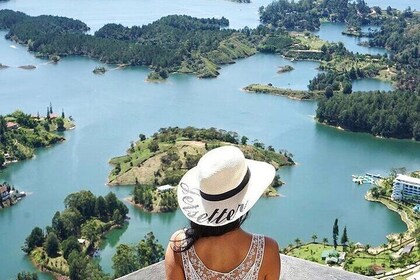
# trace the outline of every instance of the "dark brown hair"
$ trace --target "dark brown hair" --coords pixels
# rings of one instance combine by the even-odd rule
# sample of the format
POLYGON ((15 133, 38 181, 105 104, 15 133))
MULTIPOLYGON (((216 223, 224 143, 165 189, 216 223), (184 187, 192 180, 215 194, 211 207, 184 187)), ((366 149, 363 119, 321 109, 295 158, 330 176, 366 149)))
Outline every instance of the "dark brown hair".
POLYGON ((191 248, 196 241, 200 238, 205 237, 216 236, 220 236, 228 232, 235 230, 241 226, 248 216, 249 211, 238 219, 232 222, 222 226, 208 226, 200 225, 190 221, 190 227, 184 230, 185 237, 180 240, 170 240, 175 244, 180 243, 180 246, 176 245, 172 246, 172 251, 179 253, 186 251, 191 248))

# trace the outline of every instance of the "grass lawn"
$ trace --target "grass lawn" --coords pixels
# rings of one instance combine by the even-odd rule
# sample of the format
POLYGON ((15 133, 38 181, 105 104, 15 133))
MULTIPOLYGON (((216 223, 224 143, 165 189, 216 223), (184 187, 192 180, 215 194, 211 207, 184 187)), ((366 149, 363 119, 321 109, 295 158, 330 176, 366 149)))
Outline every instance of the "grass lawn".
POLYGON ((320 50, 323 45, 328 45, 328 42, 327 42, 312 34, 309 34, 307 37, 304 33, 298 32, 292 32, 291 34, 293 38, 301 44, 309 46, 310 49, 313 50, 320 50))
MULTIPOLYGON (((325 264, 325 261, 321 259, 321 255, 324 250, 330 250, 334 249, 334 247, 330 245, 325 245, 325 248, 323 244, 312 243, 308 243, 310 244, 302 245, 301 247, 293 249, 293 250, 286 254, 288 255, 303 259, 308 260, 322 264, 325 264)), ((342 251, 342 248, 337 247, 338 251, 342 251)))

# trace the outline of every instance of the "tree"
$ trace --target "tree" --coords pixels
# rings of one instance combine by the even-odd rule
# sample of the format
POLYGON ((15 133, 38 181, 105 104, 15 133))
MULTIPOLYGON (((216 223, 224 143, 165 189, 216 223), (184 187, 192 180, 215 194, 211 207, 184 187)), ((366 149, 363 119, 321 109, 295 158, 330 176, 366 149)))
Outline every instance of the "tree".
POLYGON ((328 242, 328 238, 324 237, 322 241, 324 246, 324 249, 325 247, 328 242))
POLYGON ((42 229, 38 227, 35 227, 31 232, 31 234, 25 239, 25 243, 22 249, 25 253, 30 253, 34 248, 42 246, 44 241, 44 235, 42 229))
POLYGON ((151 152, 155 152, 159 150, 159 146, 157 141, 154 140, 150 142, 148 146, 148 147, 151 152))
POLYGON ((64 119, 62 118, 57 118, 56 121, 57 127, 57 131, 63 131, 65 130, 64 123, 64 119))
POLYGON ((88 279, 85 274, 85 272, 88 262, 86 258, 83 254, 79 254, 77 251, 73 250, 70 254, 68 258, 69 270, 69 275, 71 280, 83 280, 88 279))
POLYGON ((65 235, 65 231, 63 223, 61 219, 61 215, 59 211, 57 211, 54 216, 51 224, 52 228, 58 237, 62 240, 65 235))
POLYGON ((319 237, 315 234, 313 234, 311 238, 313 239, 313 243, 315 243, 317 238, 319 237))
POLYGON ((244 145, 246 145, 248 140, 249 140, 249 138, 245 136, 242 136, 241 140, 241 144, 244 145))
POLYGON ((344 246, 346 246, 348 241, 347 230, 345 225, 341 239, 341 244, 344 246))
POLYGON ((101 221, 106 222, 109 220, 108 213, 108 206, 104 198, 105 197, 100 196, 96 199, 95 206, 95 214, 101 221))
POLYGON ((56 234, 54 232, 50 232, 47 236, 47 237, 43 245, 45 251, 49 257, 56 257, 60 246, 60 244, 56 234))
POLYGON ((98 263, 89 261, 85 269, 85 273, 86 279, 93 280, 108 280, 112 279, 108 275, 104 273, 98 263))
POLYGON ((112 220, 116 223, 120 225, 123 225, 125 220, 124 221, 124 217, 118 209, 116 209, 113 214, 112 216, 112 220))
POLYGON ((352 84, 349 82, 344 82, 343 85, 343 94, 348 94, 352 93, 352 84))
POLYGON ((86 220, 95 215, 95 208, 96 198, 93 194, 92 192, 84 190, 82 190, 82 191, 68 195, 65 199, 64 203, 65 203, 66 208, 78 210, 82 216, 84 220, 86 220))
POLYGON ((137 246, 137 254, 139 261, 140 268, 142 268, 158 262, 163 259, 164 254, 164 250, 161 244, 159 244, 157 239, 155 239, 153 232, 149 232, 144 238, 145 239, 141 240, 137 246))
POLYGON ((138 269, 138 261, 135 252, 135 250, 131 247, 125 244, 119 244, 116 249, 116 253, 112 258, 112 263, 113 261, 112 267, 114 270, 114 277, 117 278, 135 271, 138 269))
POLYGON ((98 242, 101 233, 101 229, 100 229, 96 220, 94 219, 90 219, 92 220, 89 220, 82 225, 81 232, 82 236, 86 238, 90 243, 90 244, 94 244, 97 240, 98 242))
POLYGON ((334 89, 330 86, 327 86, 325 89, 325 96, 327 99, 332 97, 334 93, 333 90, 334 89))
POLYGON ((17 276, 16 280, 37 280, 39 279, 37 274, 34 272, 30 273, 32 272, 27 272, 23 271, 25 272, 19 272, 17 276))
POLYGON ((139 134, 139 138, 141 142, 142 141, 146 140, 146 136, 143 134, 139 134))
POLYGON ((333 227, 333 237, 334 247, 336 250, 337 246, 337 240, 339 233, 338 220, 336 217, 333 227))
POLYGON ((296 243, 296 247, 299 247, 301 244, 301 240, 298 238, 297 238, 293 241, 296 243))
POLYGON ((80 253, 82 250, 82 248, 79 242, 75 236, 72 236, 67 239, 63 241, 61 245, 64 259, 66 259, 67 260, 71 252, 75 251, 80 253))

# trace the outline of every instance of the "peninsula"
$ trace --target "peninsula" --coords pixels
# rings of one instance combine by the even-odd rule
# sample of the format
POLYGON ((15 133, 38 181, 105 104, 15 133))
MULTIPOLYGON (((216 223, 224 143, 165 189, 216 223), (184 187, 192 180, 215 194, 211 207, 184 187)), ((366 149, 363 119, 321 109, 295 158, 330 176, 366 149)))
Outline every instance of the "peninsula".
POLYGON ((72 117, 66 118, 63 111, 60 116, 54 113, 51 104, 47 108, 47 116, 40 116, 39 113, 35 115, 30 115, 18 110, 10 114, 4 116, 0 115, 0 168, 9 163, 31 158, 34 156, 35 148, 46 147, 65 140, 66 139, 62 136, 54 132, 59 132, 74 128, 72 117))
MULTIPOLYGON (((257 141, 253 145, 247 144, 248 139, 245 135, 241 137, 236 133, 212 128, 208 129, 168 127, 170 128, 162 128, 150 138, 146 138, 143 134, 139 134, 139 140, 132 143, 126 155, 113 158, 109 161, 114 167, 108 178, 108 184, 112 186, 127 185, 137 185, 130 201, 147 211, 156 212, 163 212, 172 211, 177 208, 174 188, 187 170, 195 166, 202 155, 207 151, 223 145, 237 145, 244 153, 246 158, 265 161, 273 165, 276 169, 286 165, 293 165, 292 154, 286 151, 277 152, 269 145, 266 149, 264 144, 257 141)), ((277 175, 274 182, 265 192, 265 196, 278 196, 275 188, 283 184, 277 175)))

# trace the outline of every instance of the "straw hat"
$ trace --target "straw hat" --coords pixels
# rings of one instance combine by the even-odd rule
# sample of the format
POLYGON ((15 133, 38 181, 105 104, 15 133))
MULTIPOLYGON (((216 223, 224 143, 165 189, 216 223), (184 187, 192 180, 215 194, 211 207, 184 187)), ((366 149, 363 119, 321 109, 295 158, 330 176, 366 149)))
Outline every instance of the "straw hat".
POLYGON ((224 146, 212 150, 206 153, 199 161, 196 167, 192 168, 184 175, 179 184, 177 192, 179 206, 186 217, 190 220, 198 224, 208 226, 221 226, 227 224, 236 220, 249 211, 272 181, 275 175, 275 168, 268 163, 246 159, 240 149, 234 146, 224 146))

